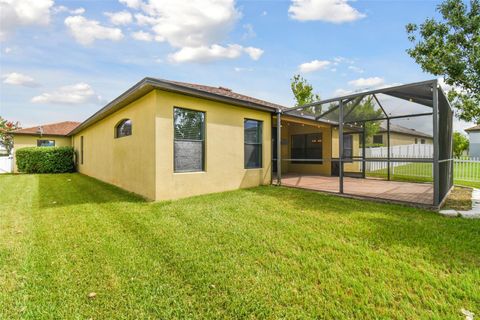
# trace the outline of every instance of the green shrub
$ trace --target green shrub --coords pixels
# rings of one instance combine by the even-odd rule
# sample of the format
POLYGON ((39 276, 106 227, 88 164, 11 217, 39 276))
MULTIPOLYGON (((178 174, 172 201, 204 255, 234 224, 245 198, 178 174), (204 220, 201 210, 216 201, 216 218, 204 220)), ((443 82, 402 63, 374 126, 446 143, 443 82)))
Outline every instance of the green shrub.
POLYGON ((28 173, 59 173, 72 172, 75 170, 74 161, 74 149, 71 147, 26 147, 28 148, 23 148, 16 151, 16 159, 18 171, 28 173))

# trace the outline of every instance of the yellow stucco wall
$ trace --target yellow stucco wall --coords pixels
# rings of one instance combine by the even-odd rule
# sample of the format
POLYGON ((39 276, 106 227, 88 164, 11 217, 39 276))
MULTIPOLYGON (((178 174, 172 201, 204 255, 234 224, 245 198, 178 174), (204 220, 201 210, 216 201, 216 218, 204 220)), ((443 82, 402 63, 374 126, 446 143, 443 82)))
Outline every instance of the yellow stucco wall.
POLYGON ((256 186, 271 183, 271 113, 249 109, 192 97, 161 91, 156 91, 157 96, 156 119, 156 140, 156 200, 174 199, 203 194, 256 186), (174 107, 180 107, 205 112, 205 172, 174 173, 174 141, 173 114, 174 107), (244 169, 244 122, 245 118, 263 121, 262 169, 244 169))
POLYGON ((282 143, 282 159, 291 159, 291 147, 292 135, 299 134, 318 133, 322 133, 322 155, 323 159, 327 159, 321 164, 293 163, 289 161, 282 161, 282 173, 290 173, 314 174, 331 175, 331 161, 327 160, 331 158, 332 143, 331 136, 331 126, 327 124, 323 124, 311 121, 285 116, 282 117, 283 121, 281 131, 282 140, 288 144, 282 143))
MULTIPOLYGON (((36 135, 14 135, 14 151, 22 148, 29 147, 37 147, 37 140, 55 140, 55 146, 71 146, 71 138, 63 136, 54 136, 42 135, 44 136, 36 135)), ((14 172, 18 172, 16 163, 15 152, 14 155, 14 172)))
POLYGON ((82 173, 112 184, 150 199, 155 199, 155 110, 157 103, 157 95, 153 91, 111 115, 76 134, 73 140, 73 144, 77 157, 77 170, 82 173), (115 126, 123 119, 130 119, 132 123, 132 135, 119 138, 115 138, 115 126), (81 164, 81 139, 82 135, 84 139, 84 145, 83 164, 81 164))
MULTIPOLYGON (((289 161, 282 161, 282 173, 316 174, 327 175, 332 175, 332 162, 330 159, 339 157, 339 153, 338 128, 332 126, 328 124, 316 122, 315 121, 286 116, 282 116, 282 141, 287 142, 282 144, 282 159, 291 159, 291 136, 297 134, 315 133, 322 132, 322 151, 324 160, 322 164, 308 164, 304 163, 300 164, 292 163, 289 161)), ((360 172, 361 162, 348 162, 343 164, 345 172, 360 172)), ((360 135, 354 133, 353 138, 353 154, 356 156, 360 155, 359 142, 360 144, 360 135)))
MULTIPOLYGON (((402 134, 394 132, 393 131, 390 135, 390 142, 391 146, 400 145, 406 145, 415 144, 415 140, 417 137, 417 144, 420 144, 421 140, 421 139, 425 139, 425 144, 433 144, 433 138, 425 138, 402 134)), ((386 146, 387 144, 387 133, 380 133, 383 137, 383 145, 386 146)), ((370 143, 372 143, 373 139, 374 138, 370 138, 370 143)))

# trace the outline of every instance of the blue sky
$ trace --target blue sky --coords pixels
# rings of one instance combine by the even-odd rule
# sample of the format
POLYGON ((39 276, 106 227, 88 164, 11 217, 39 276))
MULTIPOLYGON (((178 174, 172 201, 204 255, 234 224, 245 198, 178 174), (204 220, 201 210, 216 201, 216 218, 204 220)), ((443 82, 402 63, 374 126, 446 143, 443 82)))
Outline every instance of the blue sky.
MULTIPOLYGON (((204 0, 133 0, 89 1, 31 0, 0 0, 1 12, 0 115, 10 120, 20 121, 23 126, 69 120, 82 121, 145 76, 228 87, 235 91, 288 106, 293 103, 289 79, 296 73, 301 73, 324 98, 359 89, 431 79, 432 75, 424 73, 404 51, 410 47, 405 31, 405 25, 410 22, 420 23, 428 17, 436 17, 435 8, 440 1, 374 1, 316 0, 268 1, 204 0)), ((456 128, 460 130, 471 125, 456 121, 456 128)))

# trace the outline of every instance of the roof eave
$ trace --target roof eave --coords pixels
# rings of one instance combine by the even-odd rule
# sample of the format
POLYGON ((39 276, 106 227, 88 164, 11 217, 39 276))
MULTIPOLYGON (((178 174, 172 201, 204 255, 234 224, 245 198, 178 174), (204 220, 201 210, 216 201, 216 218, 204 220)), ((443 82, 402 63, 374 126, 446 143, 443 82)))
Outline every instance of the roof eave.
POLYGON ((278 108, 269 107, 251 102, 242 101, 234 98, 227 97, 220 95, 206 92, 192 88, 186 87, 157 79, 146 77, 130 88, 97 112, 83 122, 76 128, 67 134, 69 136, 76 134, 86 128, 103 119, 144 95, 155 89, 172 92, 215 101, 219 102, 223 102, 242 107, 269 112, 276 112, 278 108))
POLYGON ((16 132, 11 132, 11 134, 16 135, 21 135, 38 136, 40 137, 45 136, 52 136, 63 137, 67 137, 70 135, 68 134, 60 134, 42 133, 34 133, 16 132))

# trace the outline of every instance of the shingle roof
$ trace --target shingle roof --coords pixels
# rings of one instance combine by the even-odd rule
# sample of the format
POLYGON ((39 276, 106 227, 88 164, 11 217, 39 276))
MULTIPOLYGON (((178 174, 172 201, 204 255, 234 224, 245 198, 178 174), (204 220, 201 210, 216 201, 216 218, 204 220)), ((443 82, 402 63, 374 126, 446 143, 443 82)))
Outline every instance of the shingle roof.
POLYGON ((51 135, 66 136, 70 132, 80 125, 80 122, 67 121, 63 122, 55 123, 50 124, 42 125, 34 127, 24 128, 13 131, 14 134, 37 135, 51 135))
POLYGON ((143 96, 151 91, 156 89, 201 98, 212 100, 248 108, 270 112, 275 112, 280 109, 285 109, 283 106, 258 99, 234 92, 230 89, 222 87, 215 87, 190 83, 180 82, 148 77, 143 79, 116 98, 83 122, 68 134, 73 135, 79 132, 102 119, 126 106, 130 103, 143 96))
POLYGON ((480 124, 479 124, 475 126, 467 129, 464 130, 468 132, 471 131, 480 131, 480 124))
POLYGON ((191 83, 188 83, 168 80, 160 79, 159 80, 186 87, 206 92, 231 98, 261 105, 271 108, 280 109, 286 108, 286 107, 273 103, 263 100, 248 96, 232 91, 232 89, 220 86, 216 87, 191 83))
MULTIPOLYGON (((390 127, 390 132, 392 132, 409 135, 414 136, 429 138, 433 138, 432 135, 427 134, 416 130, 411 128, 404 127, 399 125, 391 124, 390 127)), ((380 124, 380 132, 385 132, 387 131, 387 127, 385 123, 380 124)))

